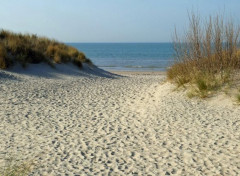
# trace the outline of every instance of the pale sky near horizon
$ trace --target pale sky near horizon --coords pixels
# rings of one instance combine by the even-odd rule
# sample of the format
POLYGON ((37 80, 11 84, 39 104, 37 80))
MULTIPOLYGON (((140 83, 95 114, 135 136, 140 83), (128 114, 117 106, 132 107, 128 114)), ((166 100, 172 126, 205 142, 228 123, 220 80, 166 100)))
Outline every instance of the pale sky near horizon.
POLYGON ((188 15, 188 11, 196 11, 204 17, 209 15, 222 14, 232 17, 237 24, 240 24, 240 0, 0 0, 0 28, 10 30, 14 32, 31 33, 56 39, 63 42, 167 42, 171 41, 175 25, 180 31, 187 27, 188 15))

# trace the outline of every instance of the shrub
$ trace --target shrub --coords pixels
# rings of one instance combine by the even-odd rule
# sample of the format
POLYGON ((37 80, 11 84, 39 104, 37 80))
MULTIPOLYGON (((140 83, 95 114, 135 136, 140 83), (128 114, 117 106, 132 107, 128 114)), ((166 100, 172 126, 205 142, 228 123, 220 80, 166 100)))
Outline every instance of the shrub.
POLYGON ((209 90, 213 90, 223 85, 229 81, 234 72, 240 69, 240 52, 238 49, 240 28, 233 25, 232 21, 225 22, 223 17, 209 17, 209 20, 203 23, 202 22, 199 17, 192 13, 189 17, 190 26, 188 31, 180 38, 175 29, 174 43, 175 57, 175 64, 171 68, 167 70, 167 76, 169 80, 172 80, 178 84, 178 86, 182 86, 188 83, 191 85, 196 85, 201 93, 206 92, 209 90))

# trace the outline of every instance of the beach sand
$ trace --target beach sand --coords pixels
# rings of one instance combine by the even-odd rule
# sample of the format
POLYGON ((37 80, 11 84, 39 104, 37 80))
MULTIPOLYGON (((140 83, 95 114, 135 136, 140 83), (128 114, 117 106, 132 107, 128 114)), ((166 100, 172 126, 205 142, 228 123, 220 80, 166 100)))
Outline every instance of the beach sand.
POLYGON ((174 91, 174 86, 169 83, 165 83, 165 76, 163 72, 134 72, 117 72, 113 74, 95 71, 81 71, 51 72, 38 70, 30 73, 0 72, 0 167, 4 167, 9 156, 20 162, 34 161, 34 169, 30 175, 117 175, 240 175, 240 106, 221 106, 216 103, 210 104, 204 100, 192 99, 187 98, 182 92, 174 91))

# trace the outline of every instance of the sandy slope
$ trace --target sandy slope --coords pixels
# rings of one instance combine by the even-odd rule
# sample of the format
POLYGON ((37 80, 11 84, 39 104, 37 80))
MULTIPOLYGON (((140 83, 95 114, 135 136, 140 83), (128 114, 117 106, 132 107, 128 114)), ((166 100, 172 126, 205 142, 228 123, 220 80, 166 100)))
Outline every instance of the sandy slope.
POLYGON ((6 158, 10 156, 26 161, 35 160, 37 164, 31 175, 170 175, 240 175, 240 107, 228 107, 224 108, 215 104, 211 106, 204 102, 196 100, 190 100, 178 92, 172 92, 170 84, 162 84, 165 76, 156 74, 136 74, 132 75, 128 73, 126 77, 120 77, 105 73, 97 75, 93 72, 79 72, 72 74, 61 74, 57 72, 49 74, 45 72, 45 77, 29 76, 29 74, 20 74, 0 72, 0 165, 4 164, 6 158))

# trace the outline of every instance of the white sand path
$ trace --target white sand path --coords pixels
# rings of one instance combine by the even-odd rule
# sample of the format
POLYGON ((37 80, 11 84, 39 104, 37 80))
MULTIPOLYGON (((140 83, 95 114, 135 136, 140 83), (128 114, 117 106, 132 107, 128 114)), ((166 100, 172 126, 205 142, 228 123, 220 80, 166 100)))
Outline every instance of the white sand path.
POLYGON ((39 77, 20 74, 0 72, 0 87, 0 165, 4 165, 6 157, 13 156, 23 161, 35 160, 37 164, 31 175, 169 175, 240 175, 240 108, 236 106, 224 108, 215 104, 211 106, 203 101, 187 99, 182 93, 173 92, 170 84, 162 84, 165 76, 153 74, 147 75, 136 74, 125 77, 114 76, 110 78, 88 75, 83 76, 63 75, 54 72, 56 77, 39 77))

